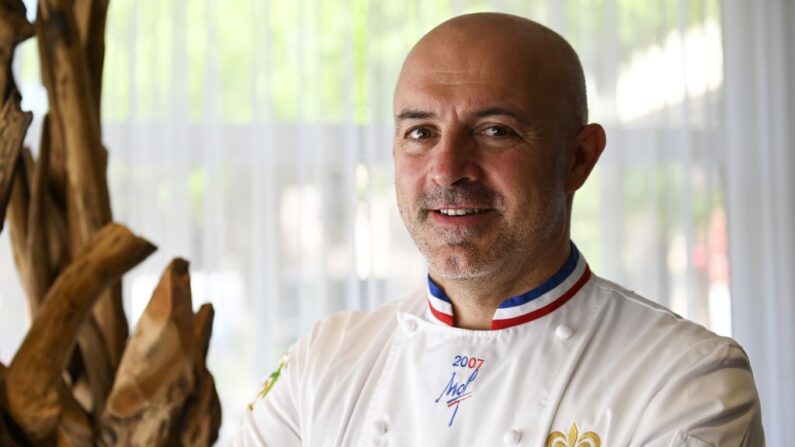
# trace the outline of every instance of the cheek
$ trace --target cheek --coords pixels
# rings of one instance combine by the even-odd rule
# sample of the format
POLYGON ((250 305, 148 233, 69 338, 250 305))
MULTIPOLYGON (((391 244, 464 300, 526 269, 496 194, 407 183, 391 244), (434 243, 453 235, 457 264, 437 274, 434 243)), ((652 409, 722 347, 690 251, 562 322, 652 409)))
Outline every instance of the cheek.
POLYGON ((539 206, 541 201, 548 201, 560 186, 562 180, 558 178, 559 174, 558 169, 551 164, 519 157, 504 159, 492 165, 492 175, 489 182, 505 199, 507 208, 512 209, 539 206))
POLYGON ((411 210, 414 206, 414 204, 423 191, 423 182, 419 167, 415 167, 410 163, 406 163, 405 160, 398 160, 396 157, 395 162, 395 182, 394 182, 397 201, 401 212, 411 210))
POLYGON ((399 196, 409 196, 416 195, 417 191, 421 191, 423 187, 424 175, 425 170, 422 161, 418 157, 400 156, 394 156, 394 163, 395 186, 399 196))

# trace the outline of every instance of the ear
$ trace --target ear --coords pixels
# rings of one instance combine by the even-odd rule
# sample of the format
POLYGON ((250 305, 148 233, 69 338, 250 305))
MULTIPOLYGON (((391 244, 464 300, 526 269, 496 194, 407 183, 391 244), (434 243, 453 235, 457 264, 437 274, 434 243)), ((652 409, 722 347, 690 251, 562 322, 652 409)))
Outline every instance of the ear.
POLYGON ((575 138, 574 143, 573 152, 569 161, 569 166, 566 184, 567 192, 572 194, 583 185, 599 158, 606 145, 606 135, 604 130, 600 124, 593 123, 584 126, 575 138))

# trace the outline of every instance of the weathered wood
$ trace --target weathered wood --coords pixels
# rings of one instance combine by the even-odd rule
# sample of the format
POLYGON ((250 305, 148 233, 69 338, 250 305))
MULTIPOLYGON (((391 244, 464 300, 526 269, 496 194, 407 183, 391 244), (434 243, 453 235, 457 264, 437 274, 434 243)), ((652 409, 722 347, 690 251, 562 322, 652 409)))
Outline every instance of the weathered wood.
POLYGON ((10 197, 21 149, 25 134, 32 118, 31 113, 22 113, 19 106, 20 100, 11 69, 11 64, 16 45, 33 35, 33 28, 26 18, 26 9, 22 0, 0 0, 0 232, 2 232, 5 220, 6 210, 10 197))
POLYGON ((94 425, 98 426, 102 409, 106 399, 112 387, 113 379, 111 363, 107 356, 105 345, 102 340, 102 334, 92 314, 87 317, 78 335, 77 342, 82 354, 83 366, 81 373, 86 377, 89 388, 90 401, 84 402, 86 409, 92 412, 94 425))
POLYGON ((165 270, 131 337, 118 371, 113 388, 106 405, 102 432, 103 440, 107 445, 122 446, 158 446, 173 445, 175 424, 179 422, 183 405, 194 388, 194 332, 189 273, 187 261, 175 258, 165 270))
POLYGON ((28 447, 28 446, 24 439, 20 439, 20 435, 12 428, 13 421, 9 420, 7 415, 3 412, 3 404, 5 391, 2 377, 2 373, 0 373, 0 446, 7 447, 28 447))
POLYGON ((44 442, 54 434, 64 412, 64 403, 59 393, 59 387, 62 382, 62 374, 74 346, 78 332, 100 292, 124 273, 144 259, 156 249, 153 245, 118 224, 109 224, 96 233, 85 247, 83 251, 57 279, 48 292, 43 303, 18 351, 8 368, 5 378, 7 389, 8 412, 30 439, 35 442, 44 442))
MULTIPOLYGON (((101 143, 98 114, 92 97, 91 80, 85 52, 80 40, 73 9, 74 3, 69 0, 40 0, 36 27, 42 61, 43 78, 48 90, 48 97, 55 129, 60 129, 65 157, 67 204, 70 248, 73 255, 80 250, 90 236, 112 218, 106 175, 107 154, 101 143)), ((93 310, 96 321, 102 332, 109 358, 114 367, 118 364, 125 346, 129 330, 123 310, 120 285, 112 285, 99 299, 93 310)))
POLYGON ((32 114, 28 112, 21 112, 18 95, 12 93, 3 103, 0 113, 0 231, 2 231, 7 206, 9 202, 13 183, 26 131, 32 119, 32 114))
POLYGON ((186 411, 183 421, 178 428, 180 444, 185 447, 211 447, 217 439, 221 423, 221 407, 214 380, 211 374, 205 370, 199 378, 193 394, 185 407, 186 411))
POLYGON ((17 439, 14 435, 12 431, 8 426, 7 422, 5 419, 4 415, 0 413, 0 445, 4 447, 28 447, 26 443, 22 440, 17 439))
POLYGON ((196 379, 196 386, 193 393, 185 406, 185 413, 179 428, 179 434, 180 444, 185 447, 207 447, 213 445, 217 438, 221 423, 221 407, 214 381, 206 366, 206 360, 214 317, 214 311, 212 305, 208 303, 201 306, 194 319, 194 330, 195 334, 194 345, 194 372, 196 379))
MULTIPOLYGON (((25 246, 28 280, 28 292, 29 299, 36 307, 42 301, 47 290, 52 283, 56 275, 49 257, 48 240, 50 234, 46 231, 47 209, 47 197, 49 193, 47 176, 49 167, 49 146, 42 146, 38 159, 33 168, 28 215, 28 226, 25 246)), ((28 151, 27 155, 29 159, 28 164, 33 164, 32 156, 28 151)))
MULTIPOLYGON (((105 46, 105 30, 108 4, 108 0, 75 0, 74 5, 75 14, 79 36, 85 52, 90 80, 91 97, 94 103, 97 117, 101 116, 101 93, 105 46)), ((97 126, 101 125, 97 121, 97 126)))
POLYGON ((34 320, 9 369, 0 364, 0 445, 14 447, 45 446, 84 447, 99 445, 163 445, 210 446, 217 438, 221 420, 220 403, 213 378, 205 366, 214 315, 212 306, 206 305, 193 315, 187 262, 177 258, 167 268, 125 352, 128 330, 121 302, 120 275, 154 251, 154 246, 113 223, 107 181, 107 152, 101 142, 100 106, 108 0, 39 0, 35 32, 38 38, 42 78, 47 90, 50 112, 45 115, 38 162, 22 144, 31 116, 19 111, 19 98, 10 67, 15 46, 35 31, 26 18, 23 0, 0 0, 0 232, 7 208, 14 256, 34 320), (111 393, 111 382, 117 369, 111 393))
POLYGON ((92 428, 92 424, 88 415, 75 399, 71 391, 63 382, 59 387, 59 395, 62 406, 62 411, 56 434, 56 445, 60 447, 93 447, 94 432, 92 428))
MULTIPOLYGON (((0 229, 2 229, 3 216, 6 206, 8 179, 7 174, 12 174, 20 153, 26 132, 32 119, 32 114, 28 112, 23 113, 20 108, 20 98, 12 75, 11 64, 15 47, 25 39, 33 35, 34 30, 26 17, 26 9, 22 0, 0 0, 0 73, 0 100, 3 104, 0 114, 0 229)), ((47 258, 45 235, 42 230, 44 219, 44 195, 42 189, 46 182, 45 172, 33 172, 32 156, 27 152, 26 164, 27 170, 23 194, 30 207, 17 210, 28 227, 23 230, 19 228, 17 246, 26 251, 26 256, 18 266, 25 279, 26 290, 30 294, 28 303, 40 300, 52 280, 52 273, 49 268, 50 264, 47 258)))
MULTIPOLYGON (((30 179, 32 175, 32 168, 28 148, 23 148, 23 154, 17 162, 17 173, 14 178, 8 210, 8 219, 10 238, 14 261, 18 271, 23 287, 26 292, 31 288, 31 277, 28 269, 29 263, 27 259, 26 247, 28 224, 28 213, 30 201, 30 179)), ((30 294, 26 293, 28 305, 30 312, 34 312, 38 306, 31 298, 30 294)))
POLYGON ((52 194, 52 188, 48 194, 45 194, 44 201, 46 219, 44 231, 47 233, 46 238, 47 245, 46 249, 48 254, 47 259, 53 272, 61 272, 69 265, 68 235, 68 231, 65 214, 56 204, 52 194))
POLYGON ((206 303, 201 305, 194 318, 194 345, 196 348, 196 357, 200 365, 204 365, 205 360, 209 349, 209 343, 211 338, 214 319, 214 306, 210 303, 206 303))
POLYGON ((16 175, 8 208, 8 220, 11 244, 15 262, 26 296, 30 315, 35 315, 46 291, 52 283, 56 272, 62 270, 67 262, 65 226, 64 218, 56 208, 46 188, 41 188, 33 192, 35 180, 30 180, 43 173, 40 168, 37 172, 30 149, 25 147, 18 162, 18 174, 16 175), (35 210, 39 206, 43 207, 39 210, 35 210))
POLYGON ((70 222, 77 230, 76 235, 79 239, 72 251, 77 251, 94 232, 110 219, 111 215, 102 153, 103 149, 101 144, 96 111, 92 102, 85 54, 78 35, 71 0, 42 0, 39 4, 39 16, 37 22, 37 30, 43 65, 48 72, 43 74, 47 88, 52 112, 51 119, 58 122, 63 135, 66 154, 67 188, 70 200, 75 202, 75 222, 70 222))
POLYGON ((0 102, 5 101, 16 88, 11 71, 11 64, 15 47, 24 40, 33 35, 33 28, 26 18, 26 9, 22 0, 0 0, 0 102))

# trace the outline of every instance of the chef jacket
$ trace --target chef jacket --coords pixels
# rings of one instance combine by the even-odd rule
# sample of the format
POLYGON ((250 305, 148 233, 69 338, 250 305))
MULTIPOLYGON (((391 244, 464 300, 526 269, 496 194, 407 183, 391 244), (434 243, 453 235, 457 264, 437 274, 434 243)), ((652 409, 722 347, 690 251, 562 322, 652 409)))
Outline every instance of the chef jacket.
POLYGON ((733 339, 722 337, 591 273, 583 257, 574 249, 563 268, 538 288, 503 302, 495 313, 491 330, 470 330, 453 327, 453 307, 441 288, 429 279, 428 289, 369 313, 350 311, 336 314, 318 323, 311 333, 296 343, 266 386, 267 394, 257 399, 245 414, 243 428, 231 446, 489 446, 508 445, 548 447, 661 446, 764 446, 758 397, 747 355, 733 339))

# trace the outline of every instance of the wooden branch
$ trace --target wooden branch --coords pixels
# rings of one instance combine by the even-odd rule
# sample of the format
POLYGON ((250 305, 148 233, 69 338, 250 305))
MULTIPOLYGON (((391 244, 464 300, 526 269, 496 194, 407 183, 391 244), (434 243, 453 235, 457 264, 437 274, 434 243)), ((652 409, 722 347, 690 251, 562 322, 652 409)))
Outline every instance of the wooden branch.
POLYGON ((179 427, 179 434, 180 444, 185 447, 211 447, 217 439, 221 423, 221 407, 214 380, 211 374, 205 370, 205 373, 200 376, 193 394, 185 406, 186 413, 182 423, 179 427))
POLYGON ((93 447, 94 432, 89 417, 84 410, 75 399, 70 390, 62 381, 58 391, 62 407, 62 411, 56 434, 56 443, 58 447, 93 447))
POLYGON ((7 398, 9 414, 32 441, 38 443, 44 442, 52 436, 63 416, 65 409, 59 388, 62 378, 62 374, 74 346, 78 331, 99 294, 108 284, 117 281, 120 276, 145 258, 156 249, 153 245, 118 224, 109 224, 98 232, 89 242, 82 253, 57 279, 47 294, 44 302, 6 373, 7 398))
POLYGON ((11 64, 15 47, 24 40, 33 35, 33 28, 26 18, 26 9, 22 0, 0 0, 0 102, 4 102, 16 89, 11 70, 11 64))
POLYGON ((65 212, 55 204, 55 199, 52 195, 52 189, 49 189, 49 193, 45 194, 44 201, 46 219, 44 224, 45 226, 47 249, 47 259, 50 264, 50 269, 54 272, 61 272, 69 265, 68 235, 68 231, 65 212))
POLYGON ((48 156, 46 177, 49 194, 45 194, 45 200, 48 249, 51 268, 56 272, 62 271, 68 264, 70 257, 68 243, 68 229, 66 219, 66 191, 65 162, 62 144, 62 138, 59 137, 58 130, 50 118, 49 114, 45 114, 42 126, 41 142, 39 151, 40 157, 46 152, 48 156))
POLYGON ((42 187, 36 188, 35 182, 40 181, 46 167, 42 170, 40 163, 35 165, 29 148, 23 148, 8 210, 8 216, 11 243, 15 262, 27 299, 30 315, 35 315, 46 291, 52 283, 56 272, 61 270, 66 263, 65 242, 65 227, 64 218, 54 206, 48 190, 42 187))
MULTIPOLYGON (((105 30, 108 4, 108 0, 75 0, 74 7, 78 31, 86 55, 88 70, 90 77, 91 97, 94 103, 97 117, 101 116, 101 93, 105 46, 105 30)), ((99 120, 96 126, 100 126, 99 120)))
POLYGON ((3 375, 6 367, 0 363, 0 446, 7 447, 28 447, 27 443, 21 439, 17 431, 13 425, 13 421, 10 421, 4 411, 3 404, 5 400, 5 388, 3 379, 3 375))
POLYGON ((31 113, 22 113, 19 106, 20 98, 13 77, 11 66, 16 45, 33 35, 33 29, 26 17, 26 9, 22 0, 0 0, 0 232, 2 232, 5 220, 7 206, 9 202, 20 153, 25 134, 32 118, 31 113))
MULTIPOLYGON (((111 210, 106 175, 107 154, 101 143, 98 114, 91 92, 91 76, 88 69, 85 51, 80 41, 73 9, 73 2, 69 0, 40 0, 36 27, 42 61, 43 77, 47 90, 54 125, 51 129, 60 129, 65 156, 67 203, 70 248, 73 256, 85 243, 88 238, 103 225, 111 220, 111 210)), ((109 359, 114 367, 118 364, 125 346, 129 330, 123 310, 120 285, 112 285, 99 299, 93 311, 105 341, 109 359)))
POLYGON ((32 156, 29 149, 25 147, 21 156, 17 163, 17 173, 15 177, 8 209, 8 218, 10 234, 10 240, 15 263, 26 295, 30 316, 38 309, 38 302, 34 300, 31 293, 33 280, 29 268, 28 256, 26 252, 28 223, 28 211, 31 198, 30 193, 30 179, 32 175, 32 156))
POLYGON ((42 146, 46 145, 50 147, 50 154, 49 171, 48 175, 51 194, 58 208, 65 217, 67 213, 67 200, 66 157, 63 145, 63 140, 62 131, 60 128, 60 121, 51 119, 51 113, 46 113, 42 125, 42 133, 41 142, 42 146))
POLYGON ((208 303, 202 305, 194 319, 195 330, 194 349, 194 372, 196 379, 196 388, 185 406, 186 410, 181 423, 179 436, 181 445, 187 447, 209 447, 216 441, 221 423, 221 411, 220 402, 213 378, 206 366, 206 357, 212 332, 212 326, 214 318, 214 311, 212 305, 208 303))
POLYGON ((37 29, 43 61, 49 71, 44 76, 53 113, 50 118, 58 121, 63 132, 69 199, 74 202, 76 214, 75 222, 69 224, 76 226, 78 239, 73 251, 79 250, 91 234, 111 219, 111 214, 99 131, 96 111, 90 98, 89 76, 85 54, 79 40, 71 0, 42 0, 39 4, 39 17, 37 21, 37 29))
POLYGON ((105 401, 112 388, 113 378, 113 369, 106 350, 106 346, 102 339, 102 334, 92 314, 89 314, 84 325, 80 330, 77 340, 82 356, 83 366, 81 373, 87 378, 90 395, 90 399, 85 408, 92 412, 93 419, 92 423, 98 428, 105 401))
POLYGON ((104 443, 115 446, 157 446, 174 445, 173 440, 184 404, 194 387, 194 333, 188 265, 187 261, 175 258, 166 269, 131 337, 118 371, 113 388, 106 405, 102 431, 104 443))
POLYGON ((211 303, 206 303, 201 305, 194 318, 194 345, 196 348, 196 356, 199 365, 204 365, 209 348, 209 344, 212 333, 212 329, 214 318, 214 309, 211 303))
POLYGON ((32 119, 32 114, 28 112, 22 112, 19 103, 20 97, 16 94, 11 94, 3 103, 0 113, 0 233, 2 230, 7 206, 9 202, 16 169, 25 135, 32 119))
POLYGON ((19 98, 10 67, 15 46, 35 31, 25 17, 23 0, 0 0, 0 232, 7 212, 14 255, 34 318, 31 328, 8 369, 0 363, 0 445, 16 447, 39 445, 70 447, 92 447, 96 445, 161 445, 210 446, 217 438, 221 420, 220 399, 205 362, 215 313, 209 304, 193 315, 187 262, 176 258, 167 268, 125 351, 128 328, 121 301, 121 275, 154 251, 154 246, 113 223, 107 181, 107 152, 101 142, 100 107, 108 0, 39 0, 36 25, 42 78, 48 93, 50 113, 45 115, 38 162, 22 144, 32 116, 19 111, 19 98))
POLYGON ((28 213, 28 226, 25 245, 26 260, 26 268, 29 277, 27 290, 29 301, 33 303, 35 308, 42 301, 46 292, 54 280, 56 275, 49 257, 48 242, 49 233, 45 230, 47 217, 46 212, 47 198, 49 194, 47 174, 49 167, 49 147, 42 145, 37 163, 33 164, 32 156, 27 150, 28 163, 33 165, 29 208, 28 213))

